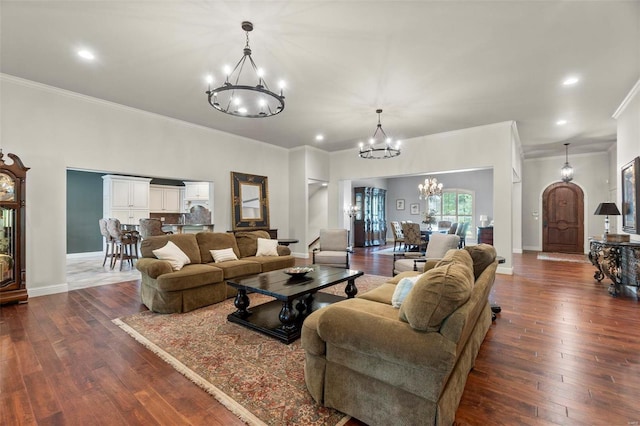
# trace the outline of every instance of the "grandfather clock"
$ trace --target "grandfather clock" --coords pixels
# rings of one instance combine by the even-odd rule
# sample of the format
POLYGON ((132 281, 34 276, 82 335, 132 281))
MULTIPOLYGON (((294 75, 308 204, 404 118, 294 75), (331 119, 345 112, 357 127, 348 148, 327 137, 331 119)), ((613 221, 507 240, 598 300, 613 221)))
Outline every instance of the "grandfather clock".
POLYGON ((11 164, 5 164, 4 155, 0 148, 0 303, 23 302, 27 300, 28 296, 26 288, 25 245, 25 207, 26 173, 29 168, 24 166, 21 160, 16 155, 9 153, 8 155, 12 160, 11 164))

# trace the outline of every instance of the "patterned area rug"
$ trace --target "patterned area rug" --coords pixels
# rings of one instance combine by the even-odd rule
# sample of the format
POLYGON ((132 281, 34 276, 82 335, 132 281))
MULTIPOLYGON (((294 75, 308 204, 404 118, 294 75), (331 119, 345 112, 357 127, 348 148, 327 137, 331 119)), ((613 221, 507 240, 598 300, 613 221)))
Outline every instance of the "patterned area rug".
POLYGON ((590 263, 590 262, 585 254, 574 254, 560 253, 542 252, 537 254, 537 259, 542 260, 559 261, 579 263, 590 263))
MULTIPOLYGON (((350 417, 334 410, 318 406, 307 391, 304 379, 304 352, 299 339, 289 345, 227 321, 226 316, 235 310, 232 298, 220 303, 183 314, 156 314, 148 311, 113 320, 118 326, 177 370, 213 396, 241 419, 251 425, 343 425, 350 417)), ((383 284, 388 277, 365 275, 355 280, 359 294, 383 284)), ((250 296, 252 306, 272 299, 266 296, 254 294, 250 296)), ((346 283, 323 290, 329 293, 343 295, 346 283)))

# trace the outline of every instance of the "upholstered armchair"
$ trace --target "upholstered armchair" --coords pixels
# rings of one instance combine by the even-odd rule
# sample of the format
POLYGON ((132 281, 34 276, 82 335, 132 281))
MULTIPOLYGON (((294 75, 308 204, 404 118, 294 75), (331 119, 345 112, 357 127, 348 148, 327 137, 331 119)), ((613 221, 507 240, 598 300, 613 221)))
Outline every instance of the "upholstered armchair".
POLYGON ((337 267, 348 269, 349 265, 348 231, 345 229, 320 229, 319 247, 312 252, 313 264, 337 267))
POLYGON ((443 257, 449 249, 454 249, 458 248, 460 239, 457 235, 449 234, 434 233, 430 237, 424 257, 417 255, 411 256, 411 253, 406 253, 403 257, 394 256, 393 276, 406 271, 422 271, 425 267, 425 263, 431 262, 435 263, 443 257))

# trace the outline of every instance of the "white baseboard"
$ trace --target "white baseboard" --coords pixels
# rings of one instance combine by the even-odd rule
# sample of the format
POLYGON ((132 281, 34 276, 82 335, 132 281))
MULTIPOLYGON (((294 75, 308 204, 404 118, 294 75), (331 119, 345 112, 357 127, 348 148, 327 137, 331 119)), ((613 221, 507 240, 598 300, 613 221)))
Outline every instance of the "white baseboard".
POLYGON ((39 287, 34 289, 27 288, 27 292, 29 297, 36 297, 50 295, 52 294, 65 293, 69 291, 68 283, 61 284, 43 287, 39 287))
POLYGON ((542 248, 539 246, 523 246, 523 250, 530 251, 542 251, 542 248))
POLYGON ((69 259, 75 259, 86 258, 95 257, 100 255, 104 255, 104 251, 100 251, 96 252, 92 252, 74 253, 68 254, 65 256, 69 259))
POLYGON ((496 273, 501 274, 509 275, 513 275, 513 268, 511 267, 498 266, 496 273))
POLYGON ((512 248, 512 253, 518 254, 522 254, 523 252, 523 250, 522 249, 518 249, 514 248, 513 250, 512 248))

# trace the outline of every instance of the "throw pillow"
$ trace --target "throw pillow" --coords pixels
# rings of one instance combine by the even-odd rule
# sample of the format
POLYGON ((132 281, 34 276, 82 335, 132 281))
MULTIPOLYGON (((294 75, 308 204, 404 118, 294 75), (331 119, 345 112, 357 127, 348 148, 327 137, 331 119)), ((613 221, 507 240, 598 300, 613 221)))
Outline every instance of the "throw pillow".
POLYGON ((257 249, 256 256, 278 256, 277 245, 278 247, 278 240, 274 240, 261 238, 257 238, 257 249))
POLYGON ((168 241, 166 245, 158 249, 152 251, 154 256, 161 260, 165 260, 169 262, 173 270, 176 271, 182 269, 185 264, 189 264, 190 260, 188 256, 176 245, 172 241, 168 241))
POLYGON ((403 321, 408 322, 412 328, 422 331, 438 331, 443 321, 468 300, 471 295, 473 287, 473 271, 467 266, 460 263, 452 263, 432 269, 424 274, 413 287, 400 307, 399 318, 403 321))
POLYGON ((402 303, 422 274, 412 277, 407 277, 403 278, 397 283, 396 287, 392 296, 392 307, 399 309, 402 303))
POLYGON ((227 249, 215 250, 209 250, 214 260, 214 262, 219 263, 229 261, 238 260, 233 248, 225 248, 227 249))

